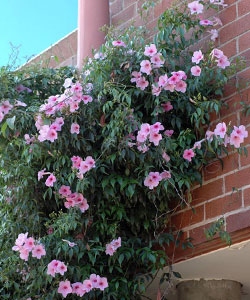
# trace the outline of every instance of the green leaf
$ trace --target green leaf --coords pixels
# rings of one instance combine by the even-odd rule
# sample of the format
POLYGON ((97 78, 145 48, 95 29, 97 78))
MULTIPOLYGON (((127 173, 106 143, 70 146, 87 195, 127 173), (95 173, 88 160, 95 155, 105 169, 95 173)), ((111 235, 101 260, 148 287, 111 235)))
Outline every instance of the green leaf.
POLYGON ((16 116, 11 117, 13 118, 8 118, 6 121, 9 128, 13 130, 14 129, 14 125, 16 117, 16 116))

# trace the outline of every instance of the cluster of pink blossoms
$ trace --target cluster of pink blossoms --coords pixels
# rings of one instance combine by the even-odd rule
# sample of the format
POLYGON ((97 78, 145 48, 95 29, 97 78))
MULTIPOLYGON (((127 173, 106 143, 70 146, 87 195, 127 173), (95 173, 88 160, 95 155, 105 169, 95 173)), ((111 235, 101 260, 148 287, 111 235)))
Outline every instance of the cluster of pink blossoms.
POLYGON ((58 260, 52 260, 48 265, 47 274, 53 276, 51 277, 55 277, 56 272, 57 273, 60 273, 62 276, 67 270, 67 266, 64 264, 65 263, 58 260))
MULTIPOLYGON (((81 102, 85 104, 93 101, 93 98, 89 95, 83 93, 85 92, 90 93, 93 87, 87 84, 85 90, 79 82, 73 83, 71 78, 67 78, 64 84, 65 90, 63 94, 55 96, 50 96, 45 104, 41 105, 39 109, 40 113, 37 117, 36 126, 39 131, 38 141, 42 142, 46 140, 53 142, 58 138, 57 133, 59 131, 61 131, 61 127, 64 123, 63 117, 56 118, 54 122, 50 125, 45 125, 42 117, 41 113, 45 114, 46 117, 53 116, 58 112, 65 113, 63 112, 73 113, 78 110, 81 102)), ((71 133, 79 133, 79 129, 78 124, 72 124, 71 133)))
POLYGON ((80 212, 85 212, 89 207, 87 200, 81 193, 72 193, 69 186, 68 186, 62 185, 59 190, 59 194, 64 198, 66 198, 66 202, 64 204, 67 209, 68 209, 71 207, 77 207, 82 211, 80 212))
POLYGON ((70 281, 66 280, 67 281, 61 281, 59 284, 58 293, 62 294, 63 297, 66 298, 68 294, 76 294, 76 295, 81 297, 85 294, 89 292, 94 289, 100 289, 101 291, 105 291, 103 290, 108 287, 108 282, 106 277, 99 277, 101 276, 95 274, 91 274, 89 279, 87 279, 82 282, 78 282, 71 284, 70 281))
POLYGON ((223 51, 220 50, 215 48, 216 49, 213 49, 210 55, 211 55, 212 59, 217 59, 216 62, 217 62, 217 66, 223 69, 224 69, 229 66, 230 66, 230 62, 227 57, 227 56, 224 55, 223 51))
POLYGON ((25 234, 23 233, 19 234, 18 237, 15 242, 15 246, 12 247, 13 252, 14 251, 18 251, 20 254, 20 258, 26 261, 28 261, 30 251, 31 253, 32 251, 32 257, 39 259, 43 256, 47 254, 43 245, 38 243, 33 237, 29 237, 28 239, 28 232, 26 233, 25 234))
POLYGON ((241 144, 245 141, 243 140, 248 137, 248 133, 246 130, 244 125, 240 125, 239 127, 234 126, 234 127, 233 131, 229 134, 227 134, 228 130, 227 125, 223 122, 217 124, 215 130, 213 131, 208 130, 206 133, 206 138, 199 141, 194 144, 193 148, 189 149, 186 149, 183 154, 183 158, 189 161, 190 162, 195 155, 194 151, 193 150, 197 149, 201 149, 201 144, 207 140, 212 141, 214 137, 223 139, 223 143, 225 147, 229 145, 233 146, 236 148, 240 148, 241 144))
POLYGON ((78 156, 73 156, 71 159, 71 160, 73 163, 72 169, 76 169, 80 172, 78 172, 78 176, 81 180, 83 178, 83 174, 84 174, 88 171, 93 168, 95 168, 95 161, 91 156, 87 156, 85 160, 78 156))
POLYGON ((113 256, 113 255, 117 250, 120 246, 121 248, 121 238, 119 237, 118 239, 112 240, 112 242, 108 244, 106 244, 106 249, 105 253, 108 255, 113 256))
POLYGON ((158 186, 161 180, 166 179, 170 179, 171 177, 171 173, 168 171, 163 171, 162 173, 156 172, 150 172, 148 176, 146 177, 144 181, 144 185, 148 187, 148 188, 152 190, 153 189, 158 186))
MULTIPOLYGON (((150 57, 150 61, 148 60, 143 60, 140 64, 141 67, 139 72, 136 71, 132 72, 132 77, 131 82, 137 84, 135 85, 142 90, 149 86, 149 81, 147 81, 146 77, 141 74, 145 73, 147 75, 151 75, 153 70, 160 68, 164 65, 165 61, 161 53, 158 53, 155 44, 150 45, 145 47, 144 55, 150 57)), ((180 92, 185 93, 187 86, 184 80, 188 79, 184 71, 180 71, 176 72, 172 72, 170 77, 166 74, 159 77, 155 79, 156 83, 152 85, 152 94, 156 96, 160 96, 159 95, 163 89, 172 92, 176 91, 180 92)))

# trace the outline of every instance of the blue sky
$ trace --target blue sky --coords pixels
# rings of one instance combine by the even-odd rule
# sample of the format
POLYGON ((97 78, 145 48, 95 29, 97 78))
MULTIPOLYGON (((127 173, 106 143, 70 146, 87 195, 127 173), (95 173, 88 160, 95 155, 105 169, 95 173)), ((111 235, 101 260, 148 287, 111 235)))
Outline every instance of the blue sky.
POLYGON ((11 51, 10 41, 15 46, 20 46, 19 51, 19 64, 23 64, 27 59, 27 57, 38 54, 72 31, 77 28, 77 0, 3 0, 1 3, 0 30, 0 66, 7 65, 11 51))

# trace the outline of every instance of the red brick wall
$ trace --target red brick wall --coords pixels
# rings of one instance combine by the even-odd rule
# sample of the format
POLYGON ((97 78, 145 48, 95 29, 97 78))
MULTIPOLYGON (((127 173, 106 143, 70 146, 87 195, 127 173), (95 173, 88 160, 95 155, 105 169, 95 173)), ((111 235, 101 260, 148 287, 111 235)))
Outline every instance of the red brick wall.
MULTIPOLYGON (((250 136, 245 143, 249 151, 249 157, 240 156, 236 153, 230 153, 229 157, 223 157, 224 168, 222 169, 219 161, 214 161, 203 170, 204 183, 202 187, 195 187, 193 193, 193 206, 197 212, 194 215, 190 208, 186 208, 177 212, 172 218, 172 223, 178 228, 182 228, 185 232, 185 236, 193 237, 195 246, 203 244, 208 249, 212 249, 206 241, 203 229, 211 225, 211 223, 224 216, 226 230, 233 234, 233 242, 239 241, 239 235, 241 234, 241 239, 250 238, 250 136), (238 188, 238 192, 231 193, 233 187, 238 188), (244 236, 240 232, 244 232, 244 236)), ((250 82, 250 0, 225 0, 225 3, 229 5, 218 13, 223 25, 219 31, 219 37, 217 47, 223 50, 226 55, 234 60, 237 56, 244 56, 246 59, 246 68, 238 73, 237 78, 233 78, 231 84, 226 87, 223 100, 228 103, 230 109, 223 109, 220 115, 220 118, 214 119, 213 123, 220 121, 231 122, 236 125, 246 125, 250 130, 250 117, 247 118, 242 115, 241 107, 239 103, 242 99, 246 101, 250 98, 250 88, 243 89, 241 95, 235 90, 234 85, 237 80, 245 84, 248 79, 250 82)), ((128 25, 130 20, 134 20, 137 25, 143 24, 139 16, 138 11, 141 1, 131 0, 110 0, 110 15, 112 24, 122 28, 128 25)), ((172 0, 162 0, 150 13, 149 20, 146 26, 154 34, 153 28, 156 24, 158 16, 171 5, 172 0)), ((210 10, 206 15, 211 16, 210 10)), ((217 247, 223 246, 223 244, 218 244, 217 247)))
POLYGON ((77 29, 72 32, 47 49, 42 52, 25 64, 25 66, 35 63, 39 63, 42 62, 43 66, 47 66, 53 68, 65 66, 76 66, 77 60, 77 29), (57 56, 59 62, 52 58, 52 56, 57 56))

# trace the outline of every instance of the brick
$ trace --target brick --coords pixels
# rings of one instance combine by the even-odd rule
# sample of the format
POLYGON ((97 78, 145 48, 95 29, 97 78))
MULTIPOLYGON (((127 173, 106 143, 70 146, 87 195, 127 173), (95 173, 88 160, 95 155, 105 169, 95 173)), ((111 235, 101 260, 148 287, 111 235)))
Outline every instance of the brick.
POLYGON ((119 13, 112 17, 112 24, 115 25, 120 25, 122 23, 126 22, 131 19, 136 15, 136 4, 133 4, 119 13))
POLYGON ((238 189, 246 185, 249 185, 250 183, 250 168, 246 168, 246 169, 241 170, 234 173, 225 177, 225 184, 226 192, 231 192, 233 188, 233 187, 238 189))
POLYGON ((211 163, 204 168, 204 181, 209 180, 217 177, 239 168, 239 155, 238 153, 234 153, 222 159, 223 163, 223 168, 220 161, 218 160, 215 161, 211 163))
POLYGON ((245 51, 245 50, 250 48, 250 31, 247 32, 240 37, 239 38, 239 51, 241 52, 245 51))
POLYGON ((246 211, 244 211, 227 217, 226 220, 226 230, 229 232, 235 232, 235 231, 250 227, 250 210, 246 211))
POLYGON ((233 79, 232 77, 224 87, 224 91, 223 92, 224 97, 228 97, 235 93, 236 92, 237 92, 236 86, 237 80, 236 82, 236 77, 233 77, 233 79))
POLYGON ((250 147, 246 147, 248 152, 248 156, 247 156, 244 154, 243 153, 240 157, 240 162, 241 166, 245 166, 250 165, 250 147))
POLYGON ((204 205, 200 205, 202 206, 195 207, 195 212, 194 212, 190 209, 186 211, 179 213, 171 217, 171 225, 175 227, 177 230, 181 228, 185 228, 186 227, 200 222, 204 220, 204 205))
POLYGON ((124 9, 125 8, 131 5, 132 4, 136 3, 138 1, 136 0, 123 0, 124 5, 124 9))
POLYGON ((239 2, 238 5, 238 12, 239 16, 242 16, 250 12, 250 1, 248 0, 243 0, 239 2))
POLYGON ((163 12, 169 8, 170 8, 171 4, 172 4, 173 0, 162 0, 161 2, 154 7, 154 18, 158 18, 163 12))
POLYGON ((236 5, 237 4, 233 5, 225 9, 223 9, 219 15, 220 20, 221 19, 223 26, 224 26, 229 23, 235 20, 237 16, 236 11, 236 5))
POLYGON ((123 3, 122 0, 116 0, 115 2, 110 5, 110 13, 111 17, 122 11, 123 7, 123 3))
POLYGON ((219 48, 224 52, 224 54, 230 58, 231 57, 237 54, 236 39, 233 40, 219 48))
POLYGON ((250 188, 246 188, 248 189, 244 189, 243 197, 244 201, 244 207, 249 207, 250 205, 250 188))
POLYGON ((220 42, 223 43, 232 39, 249 30, 250 28, 249 16, 247 15, 227 25, 221 29, 219 33, 220 37, 220 42))
POLYGON ((202 186, 192 191, 193 200, 191 204, 194 205, 201 203, 216 197, 222 195, 223 193, 223 179, 221 178, 212 182, 202 186))
POLYGON ((197 245, 207 241, 207 239, 205 233, 205 229, 209 228, 212 224, 213 223, 208 223, 208 224, 198 227, 195 228, 189 231, 189 235, 192 239, 192 241, 193 245, 197 245))
POLYGON ((231 195, 225 196, 207 203, 206 203, 205 207, 206 215, 206 219, 215 218, 213 217, 219 216, 231 211, 238 209, 242 207, 242 192, 240 191, 236 192, 231 195))

